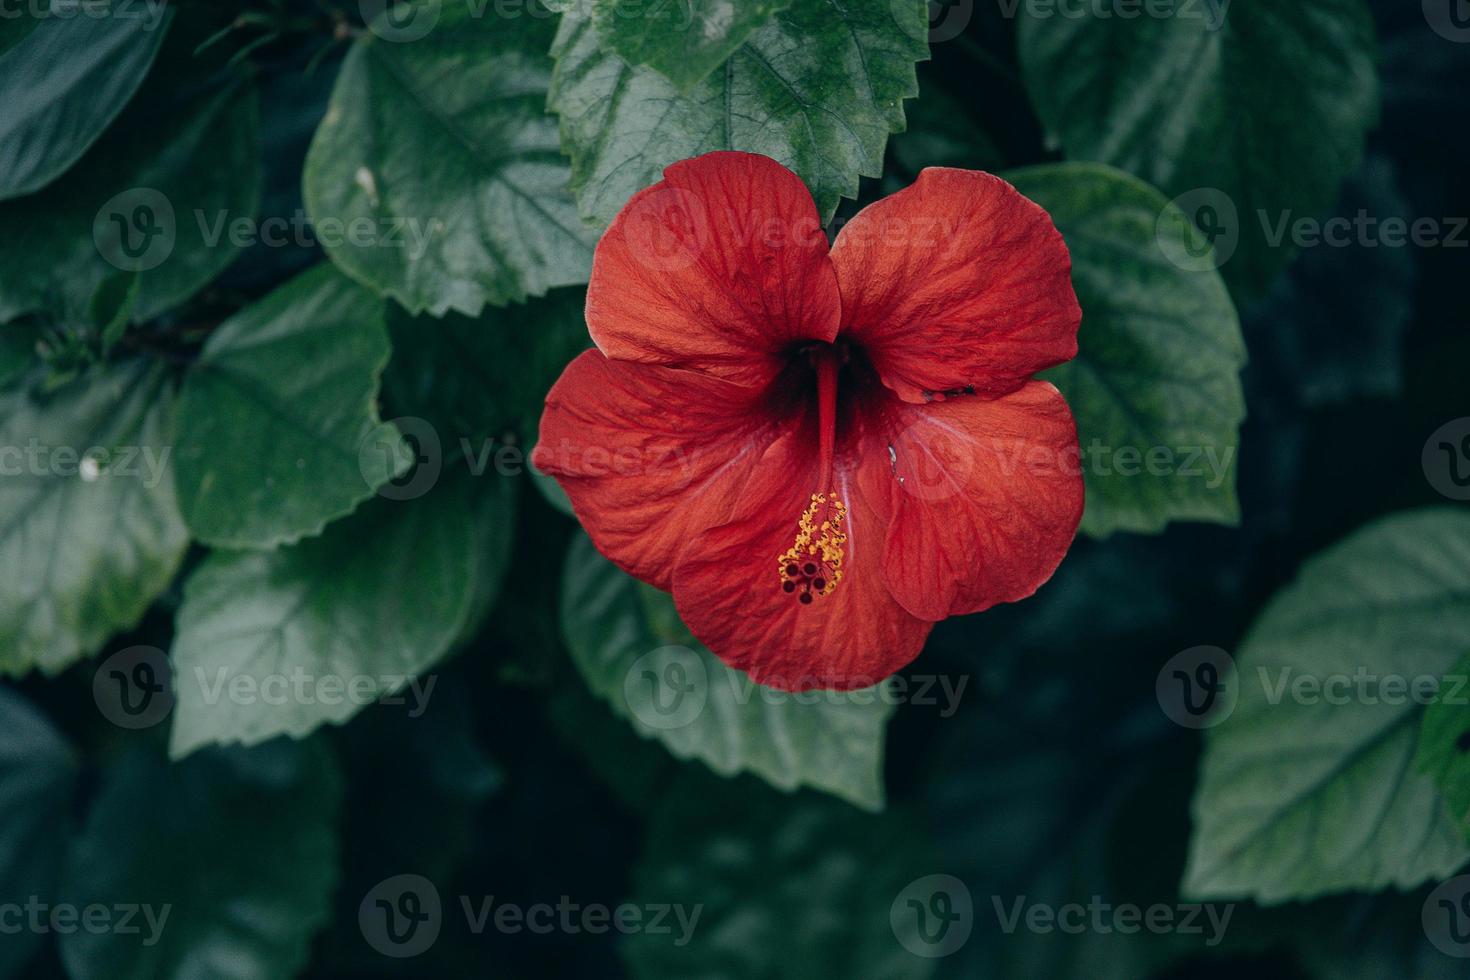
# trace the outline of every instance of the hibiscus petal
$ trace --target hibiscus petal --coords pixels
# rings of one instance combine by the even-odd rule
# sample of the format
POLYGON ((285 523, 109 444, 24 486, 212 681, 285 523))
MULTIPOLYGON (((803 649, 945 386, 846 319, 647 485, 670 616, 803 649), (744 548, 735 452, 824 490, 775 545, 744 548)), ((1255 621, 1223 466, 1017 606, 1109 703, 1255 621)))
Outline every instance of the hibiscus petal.
POLYGON ((882 576, 883 518, 860 492, 854 472, 836 472, 836 489, 848 507, 843 577, 830 592, 805 605, 781 588, 778 557, 792 545, 799 519, 809 502, 818 475, 815 426, 809 417, 800 432, 789 433, 770 448, 746 486, 744 503, 730 522, 705 532, 688 548, 675 574, 673 592, 679 614, 691 631, 727 664, 748 673, 756 682, 782 690, 847 690, 872 686, 916 658, 933 624, 910 614, 889 595, 882 576))
POLYGON ((780 423, 762 409, 759 393, 700 373, 610 360, 597 350, 586 351, 570 364, 548 394, 533 465, 557 479, 599 551, 634 576, 668 591, 679 554, 696 535, 727 520, 753 467, 780 432, 780 423))
POLYGON ((888 397, 887 437, 891 463, 885 475, 864 470, 863 492, 874 497, 886 494, 891 515, 884 544, 883 567, 889 591, 910 613, 929 620, 970 613, 1029 596, 1052 575, 1072 542, 1083 511, 1084 496, 1075 425, 1068 406, 1054 385, 1034 380, 1017 391, 992 400, 968 395, 916 407, 888 397))
POLYGON ((842 294, 844 334, 860 342, 884 383, 906 401, 920 402, 963 390, 997 394, 1015 390, 1038 371, 1073 358, 1081 314, 1070 280, 1070 255, 1047 213, 1004 181, 984 172, 929 167, 908 187, 863 209, 839 234, 831 252, 842 294))
POLYGON ((780 354, 802 340, 832 341, 839 327, 840 303, 836 277, 814 202, 800 178, 771 159, 750 153, 714 152, 669 166, 662 181, 636 194, 614 220, 596 248, 585 312, 594 343, 611 358, 701 370, 744 384, 759 385, 769 381, 781 367, 780 354))

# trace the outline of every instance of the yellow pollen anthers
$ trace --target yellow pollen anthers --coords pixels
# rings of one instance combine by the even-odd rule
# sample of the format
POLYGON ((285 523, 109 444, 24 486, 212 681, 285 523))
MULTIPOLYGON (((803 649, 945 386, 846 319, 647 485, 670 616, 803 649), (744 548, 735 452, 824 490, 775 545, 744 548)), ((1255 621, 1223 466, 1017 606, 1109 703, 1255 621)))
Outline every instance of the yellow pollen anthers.
POLYGON ((815 596, 826 596, 835 589, 843 574, 842 566, 847 538, 844 528, 847 508, 834 491, 826 494, 814 493, 799 521, 799 529, 792 546, 777 559, 782 591, 796 595, 802 604, 809 604, 815 596))

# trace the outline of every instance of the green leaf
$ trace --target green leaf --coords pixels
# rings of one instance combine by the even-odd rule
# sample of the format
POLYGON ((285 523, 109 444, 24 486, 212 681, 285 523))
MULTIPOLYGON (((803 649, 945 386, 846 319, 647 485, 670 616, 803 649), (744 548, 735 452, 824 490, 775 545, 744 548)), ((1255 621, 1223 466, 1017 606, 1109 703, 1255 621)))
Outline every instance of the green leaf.
POLYGON ((407 451, 393 427, 380 425, 376 404, 379 377, 390 355, 380 302, 325 264, 308 271, 226 321, 211 334, 181 388, 176 475, 182 510, 192 532, 203 542, 222 547, 270 547, 320 533, 329 521, 347 514, 408 465, 407 451))
POLYGON ((1357 167, 1366 133, 1377 116, 1376 48, 1369 10, 1363 0, 1306 0, 1287 4, 1200 3, 1192 15, 1120 17, 1104 4, 1080 8, 1076 16, 1048 16, 1026 4, 1018 27, 1020 63, 1038 113, 1071 157, 1113 164, 1162 189, 1169 198, 1203 188, 1221 192, 1192 200, 1191 218, 1220 231, 1219 244, 1239 236, 1233 259, 1221 247, 1223 270, 1232 287, 1255 293, 1266 287, 1291 257, 1289 242, 1272 245, 1268 231, 1284 218, 1316 217, 1334 204, 1340 182, 1357 167))
POLYGON ((179 758, 210 742, 254 744, 284 733, 298 738, 325 724, 340 724, 382 697, 399 691, 411 704, 432 694, 432 685, 416 680, 448 651, 499 584, 505 570, 514 523, 513 484, 504 480, 475 480, 460 472, 416 500, 376 499, 348 519, 331 525, 322 536, 273 551, 214 552, 186 582, 173 650, 176 704, 169 752, 179 758))
POLYGON ((1470 840, 1470 709, 1470 654, 1465 654, 1440 681, 1437 696, 1424 712, 1419 735, 1415 768, 1433 778, 1447 802, 1450 816, 1470 840))
POLYGON ((850 693, 814 692, 798 695, 763 688, 728 667, 695 640, 678 619, 670 596, 631 578, 598 554, 585 534, 574 539, 563 578, 562 625, 572 658, 590 689, 645 738, 657 738, 679 759, 698 759, 725 777, 747 770, 786 792, 805 785, 828 792, 865 809, 877 810, 883 807, 882 771, 884 738, 892 705, 878 687, 850 693))
POLYGON ((667 164, 715 150, 740 150, 768 155, 803 177, 825 221, 831 217, 841 196, 856 198, 859 175, 880 176, 887 136, 904 128, 903 100, 918 94, 914 64, 928 57, 926 12, 919 0, 794 0, 793 4, 751 35, 718 72, 700 82, 686 95, 651 68, 632 67, 601 48, 591 18, 574 10, 565 13, 552 51, 557 60, 547 105, 561 117, 561 144, 572 159, 572 184, 584 220, 605 226, 633 193, 656 182, 667 164))
POLYGON ((1238 699, 1232 713, 1208 732, 1200 779, 1193 805, 1195 826, 1183 888, 1198 898, 1251 896, 1266 904, 1353 889, 1407 888, 1449 875, 1470 859, 1468 847, 1432 780, 1413 770, 1424 689, 1457 663, 1470 630, 1470 514, 1447 508, 1394 514, 1364 528, 1306 563, 1296 581, 1276 596, 1250 630, 1237 658, 1238 699))
POLYGON ((179 513, 169 470, 174 398, 163 372, 137 360, 97 369, 45 397, 19 387, 0 394, 0 459, 8 469, 0 485, 0 568, 16 570, 0 582, 0 673, 17 675, 36 667, 52 675, 99 648, 114 633, 131 628, 172 579, 187 545, 187 533, 179 513))
POLYGON ((312 141, 303 176, 306 207, 332 259, 353 277, 415 312, 477 314, 486 303, 499 305, 543 294, 552 287, 587 282, 594 236, 579 220, 567 186, 569 171, 559 149, 555 123, 543 112, 551 66, 545 57, 553 28, 549 17, 529 14, 511 29, 497 17, 476 18, 462 5, 445 5, 437 28, 418 41, 393 43, 368 33, 355 43, 342 66, 327 113, 312 141), (372 229, 364 236, 328 236, 323 230, 329 227, 372 229))
POLYGON ((1235 525, 1239 518, 1234 465, 1245 407, 1239 372, 1247 359, 1236 312, 1221 278, 1213 268, 1184 269, 1172 259, 1174 248, 1205 248, 1201 235, 1157 191, 1109 167, 1085 164, 1060 164, 1023 169, 1007 175, 1021 192, 1046 208, 1066 240, 1073 262, 1072 279, 1083 311, 1078 357, 1045 375, 1063 392, 1077 420, 1087 498, 1081 530, 1099 538, 1118 530, 1155 533, 1174 520, 1203 520, 1235 525))
POLYGON ((567 287, 521 305, 485 311, 477 318, 450 313, 439 320, 412 316, 390 303, 387 320, 395 352, 383 380, 384 398, 396 413, 421 418, 432 425, 446 455, 462 454, 477 466, 490 464, 500 447, 490 447, 487 440, 516 445, 524 466, 539 426, 545 396, 568 363, 591 344, 584 319, 585 289, 567 287))
POLYGON ((632 901, 648 909, 650 902, 669 906, 668 931, 641 930, 626 936, 620 950, 631 974, 641 980, 664 978, 882 977, 886 980, 921 980, 933 975, 937 960, 916 955, 899 943, 892 925, 893 906, 933 868, 918 830, 893 815, 867 815, 809 793, 785 800, 747 780, 723 784, 700 772, 686 772, 684 779, 662 798, 648 828, 642 858, 635 870, 632 901))
MULTIPOLYGON (((54 902, 64 854, 64 846, 70 832, 78 769, 75 753, 46 717, 19 694, 0 687, 0 882, 0 895, 7 901, 23 902, 32 895, 47 903, 54 902)), ((23 928, 0 944, 0 977, 16 976, 45 936, 40 932, 23 928)))
POLYGON ((791 5, 791 0, 662 0, 650 4, 637 0, 593 0, 593 18, 601 41, 630 65, 647 65, 671 80, 680 91, 687 91, 733 54, 755 30, 767 22, 774 13, 791 5))
MULTIPOLYGON (((6 38, 0 58, 0 88, 8 93, 6 111, 0 117, 0 200, 26 194, 45 186, 69 168, 103 132, 137 91, 158 51, 173 13, 170 8, 158 8, 157 15, 140 5, 130 12, 109 4, 102 17, 94 10, 42 17, 20 38, 6 38)), ((28 14, 12 11, 10 15, 28 19, 28 14)))
POLYGON ((59 321, 83 321, 97 287, 120 272, 140 272, 140 293, 132 315, 135 320, 147 320, 189 298, 225 268, 241 250, 228 233, 228 223, 255 215, 260 188, 256 95, 253 83, 239 79, 184 100, 162 90, 173 84, 188 88, 188 77, 168 75, 147 86, 143 96, 68 174, 67 179, 33 195, 0 204, 0 266, 8 270, 0 285, 0 322, 28 312, 45 312, 59 321))
POLYGON ((311 937, 329 921, 338 877, 340 773, 323 744, 280 743, 250 752, 218 751, 174 765, 144 749, 130 751, 110 767, 82 834, 73 842, 64 879, 63 897, 78 908, 130 906, 138 910, 129 920, 135 931, 78 929, 60 935, 61 958, 72 980, 191 980, 198 977, 272 978, 296 976, 306 965, 311 937))

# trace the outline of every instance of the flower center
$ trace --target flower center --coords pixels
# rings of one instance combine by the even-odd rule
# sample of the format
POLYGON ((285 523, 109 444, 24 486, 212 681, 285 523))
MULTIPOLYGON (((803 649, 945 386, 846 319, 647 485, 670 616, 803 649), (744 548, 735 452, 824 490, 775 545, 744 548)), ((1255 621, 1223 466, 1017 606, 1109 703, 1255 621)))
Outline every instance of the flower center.
POLYGON ((796 595, 801 603, 810 604, 814 596, 825 596, 835 589, 843 574, 842 565, 847 537, 844 530, 846 507, 837 495, 816 493, 799 520, 799 530, 792 547, 778 558, 783 592, 796 595))
POLYGON ((834 489, 833 480, 837 381, 840 353, 832 348, 823 348, 813 353, 817 375, 819 430, 819 483, 798 521, 798 530, 791 547, 776 558, 782 592, 793 595, 804 605, 812 603, 815 597, 829 595, 841 580, 847 535, 845 529, 847 508, 834 489))

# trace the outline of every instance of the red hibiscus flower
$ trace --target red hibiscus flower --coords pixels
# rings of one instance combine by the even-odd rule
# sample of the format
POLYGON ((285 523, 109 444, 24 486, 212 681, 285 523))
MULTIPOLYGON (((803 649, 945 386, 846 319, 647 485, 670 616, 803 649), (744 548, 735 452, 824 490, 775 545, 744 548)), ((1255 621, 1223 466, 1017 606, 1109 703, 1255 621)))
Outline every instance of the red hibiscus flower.
POLYGON ((1080 312, 1070 281, 1070 256, 1047 214, 997 176, 958 169, 925 169, 913 185, 859 212, 829 246, 810 195, 799 177, 762 155, 720 151, 675 164, 623 208, 597 246, 586 304, 587 327, 596 346, 571 363, 547 396, 534 464, 558 480, 598 550, 629 573, 673 595, 682 621, 723 661, 780 690, 849 689, 874 684, 914 659, 935 621, 1029 596, 1053 573, 1074 537, 1084 504, 1074 421, 1059 391, 1033 374, 1074 357, 1080 312))

